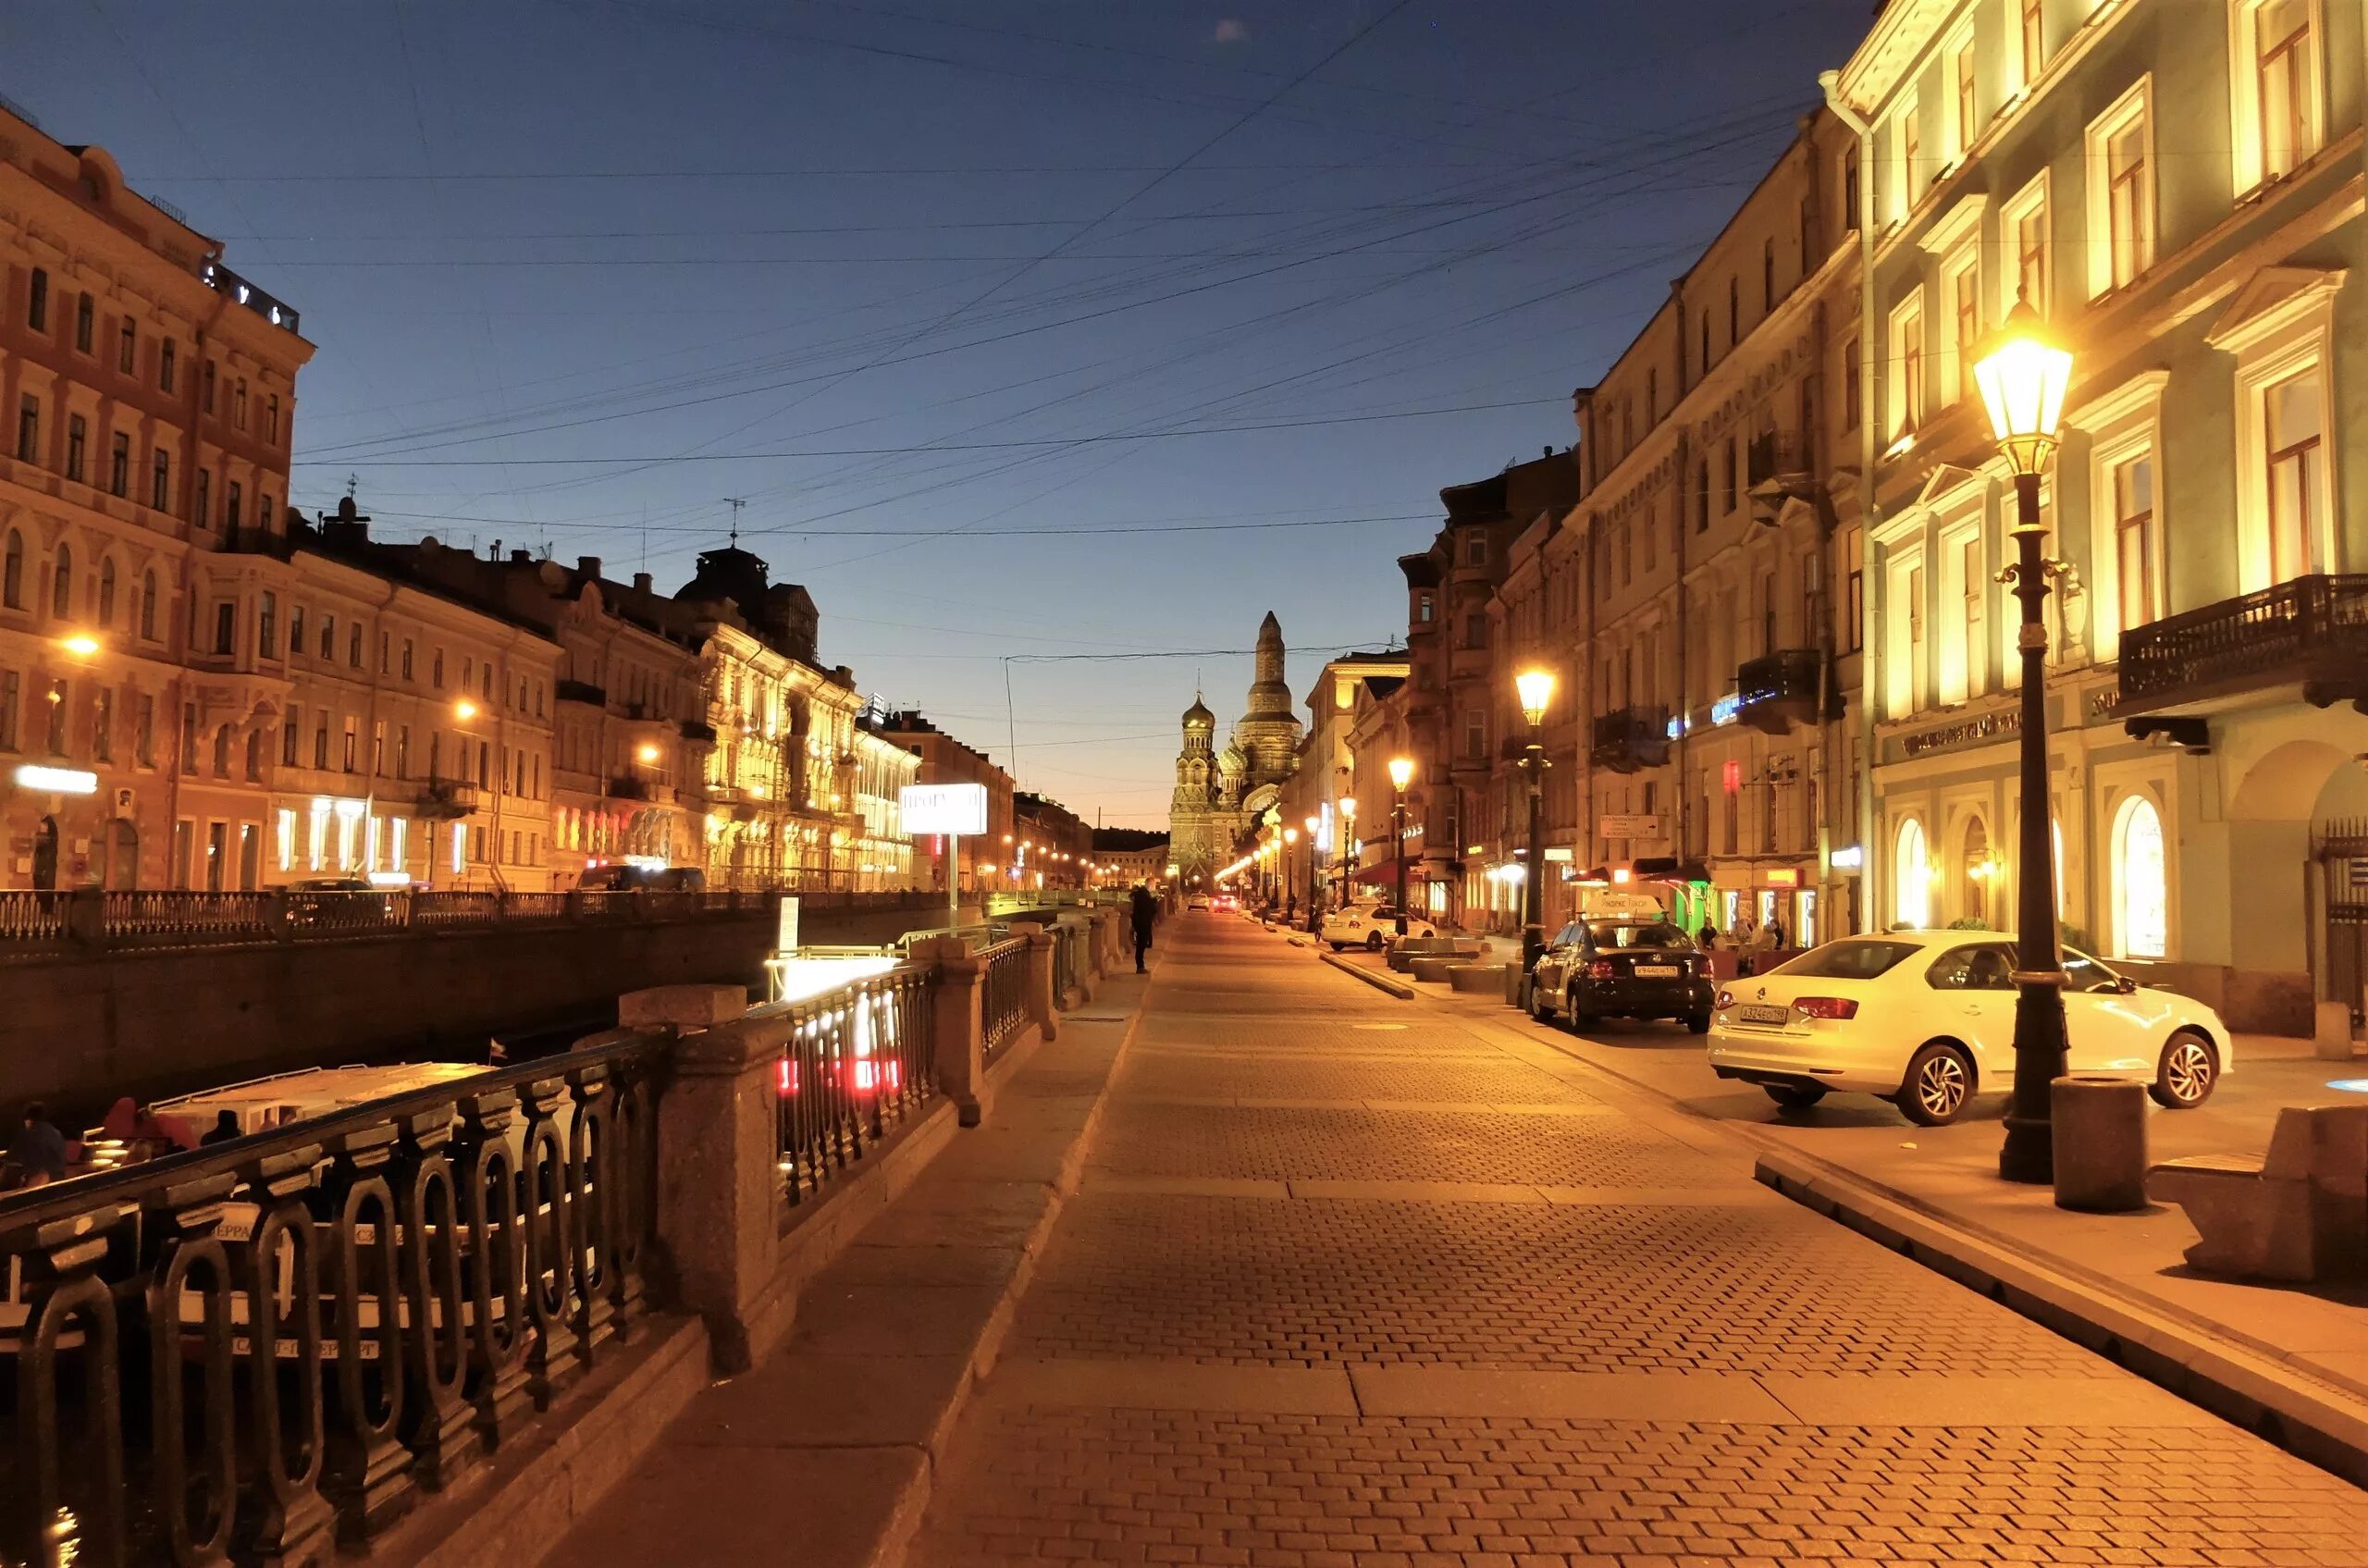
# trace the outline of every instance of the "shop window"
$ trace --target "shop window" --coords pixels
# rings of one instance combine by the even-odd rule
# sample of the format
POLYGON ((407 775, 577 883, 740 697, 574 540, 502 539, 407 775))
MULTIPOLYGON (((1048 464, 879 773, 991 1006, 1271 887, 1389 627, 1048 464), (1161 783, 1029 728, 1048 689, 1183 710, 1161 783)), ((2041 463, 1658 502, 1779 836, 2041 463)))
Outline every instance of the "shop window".
POLYGON ((2161 957, 2167 955, 2169 898, 2165 843, 2159 813, 2150 800, 2135 794, 2124 800, 2116 811, 2112 839, 2112 875, 2115 937, 2120 955, 2132 957, 2161 957))
POLYGON ((1913 817, 1902 822, 1898 832, 1893 865, 1894 874, 1893 907, 1896 926, 1906 929, 1924 929, 1930 925, 1930 869, 1927 842, 1922 824, 1913 817))

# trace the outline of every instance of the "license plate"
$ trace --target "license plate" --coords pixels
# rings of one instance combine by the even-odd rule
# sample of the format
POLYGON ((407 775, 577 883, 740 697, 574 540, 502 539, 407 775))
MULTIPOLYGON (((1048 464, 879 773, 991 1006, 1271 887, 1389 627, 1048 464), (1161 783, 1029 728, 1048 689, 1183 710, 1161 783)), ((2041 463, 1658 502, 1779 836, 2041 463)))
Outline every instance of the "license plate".
POLYGON ((1666 965, 1640 965, 1634 966, 1633 973, 1638 978, 1658 979, 1675 978, 1682 972, 1677 967, 1666 965))
POLYGON ((1782 1025, 1788 1020, 1790 1010, 1779 1005, 1743 1005, 1738 1010, 1741 1022, 1782 1025))

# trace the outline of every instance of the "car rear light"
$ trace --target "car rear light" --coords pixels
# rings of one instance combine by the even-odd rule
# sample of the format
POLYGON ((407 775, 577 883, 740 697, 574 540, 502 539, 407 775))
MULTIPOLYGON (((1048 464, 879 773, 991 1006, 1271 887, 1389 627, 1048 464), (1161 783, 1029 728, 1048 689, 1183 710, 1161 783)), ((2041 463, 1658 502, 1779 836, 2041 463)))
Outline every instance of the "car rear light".
POLYGON ((1588 963, 1587 971, 1590 979, 1601 981, 1614 979, 1616 971, 1613 963, 1608 959, 1597 959, 1588 963))
POLYGON ((1832 1020, 1844 1020, 1854 1019, 1859 1005, 1854 999, 1817 996, 1806 996, 1794 999, 1794 1008, 1805 1017, 1832 1020))
POLYGON ((1733 993, 1728 990, 1722 989, 1718 993, 1715 1002, 1715 1006, 1720 1009, 1726 1009, 1731 1007, 1735 1004, 1733 993))

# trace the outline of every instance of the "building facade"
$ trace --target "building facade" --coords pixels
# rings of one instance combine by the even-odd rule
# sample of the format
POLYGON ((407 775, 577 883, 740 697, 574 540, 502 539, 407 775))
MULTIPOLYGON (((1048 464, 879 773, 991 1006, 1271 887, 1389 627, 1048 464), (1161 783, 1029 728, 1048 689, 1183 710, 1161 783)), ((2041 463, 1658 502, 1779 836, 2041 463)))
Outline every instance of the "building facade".
POLYGON ((928 835, 914 841, 915 880, 920 885, 944 892, 950 877, 959 892, 975 895, 1011 888, 1018 838, 1015 829, 1013 780, 986 756, 943 731, 919 711, 906 710, 879 714, 873 721, 881 736, 917 758, 917 784, 976 784, 984 790, 987 803, 987 831, 983 835, 949 840, 942 835, 928 835))
POLYGON ((2361 1004, 2362 907, 2350 870, 2368 851, 2368 471, 2347 466, 2342 440, 2368 426, 2368 305, 2361 280, 2363 53, 2357 9, 2277 0, 1965 3, 1893 0, 1827 92, 1860 131, 1870 290, 1865 465, 1872 683, 1873 830, 1866 848, 1881 921, 2012 923, 2018 827, 2016 608, 1995 579, 2012 549, 2013 494, 1971 386, 1975 345, 2019 297, 2049 318, 2078 355, 2061 443, 2042 488, 2048 554, 2062 562, 2049 604, 2049 742, 2060 905, 2068 939, 2120 959, 2159 961, 2240 1028, 2307 1034, 2314 1000, 2361 1004))

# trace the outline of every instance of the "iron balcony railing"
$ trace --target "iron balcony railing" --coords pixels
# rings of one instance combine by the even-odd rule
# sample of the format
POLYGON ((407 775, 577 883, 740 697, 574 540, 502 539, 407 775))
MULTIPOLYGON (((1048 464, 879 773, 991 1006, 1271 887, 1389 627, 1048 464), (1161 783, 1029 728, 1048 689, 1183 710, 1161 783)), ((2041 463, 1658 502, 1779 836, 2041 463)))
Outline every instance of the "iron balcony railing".
POLYGON ((924 1108, 935 1090, 936 1070, 931 1013, 933 969, 927 965, 906 965, 820 997, 759 1007, 750 1017, 787 1017, 790 1037, 774 1067, 780 1173, 786 1201, 803 1204, 881 1141, 899 1123, 924 1108))
POLYGON ((493 1071, 212 1146, 0 1198, 0 1346, 19 1413, 12 1443, 0 1446, 0 1562, 122 1565, 327 1562, 335 1541, 363 1550, 428 1494, 446 1493, 493 1453, 508 1453, 650 1308, 642 1272, 655 1217, 655 1127, 667 1042, 649 1035, 493 1071))
POLYGON ((1666 762, 1668 752, 1668 713, 1661 708, 1633 707, 1597 716, 1593 727, 1591 760, 1595 767, 1616 772, 1634 772, 1666 762))
POLYGON ((1822 684, 1823 654, 1817 648, 1794 648, 1776 651, 1741 663, 1737 672, 1736 717, 1739 722, 1772 735, 1782 735, 1794 725, 1817 722, 1822 684))
POLYGON ((2119 715, 2136 715, 2201 704, 2275 685, 2300 684, 2305 699, 2318 705, 2368 699, 2368 574, 2303 575, 2259 591, 2182 612, 2122 633, 2119 647, 2119 715))
POLYGON ((982 950, 985 968, 982 989, 982 1024, 985 1056, 991 1060, 1015 1040, 1028 1021, 1026 989, 1029 964, 1027 937, 1021 936, 996 943, 982 950))

